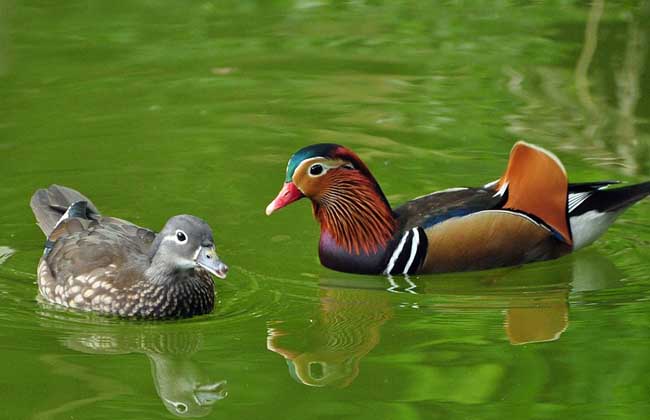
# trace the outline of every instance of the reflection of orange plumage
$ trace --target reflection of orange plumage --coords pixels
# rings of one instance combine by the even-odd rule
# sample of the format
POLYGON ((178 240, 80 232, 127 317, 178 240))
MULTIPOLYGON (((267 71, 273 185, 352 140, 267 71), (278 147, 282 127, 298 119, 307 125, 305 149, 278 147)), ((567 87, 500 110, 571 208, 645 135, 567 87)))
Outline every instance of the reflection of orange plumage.
POLYGON ((288 323, 274 323, 269 327, 267 341, 268 349, 283 356, 289 363, 290 373, 297 381, 310 386, 322 386, 345 387, 352 383, 359 373, 360 360, 380 342, 380 326, 393 315, 385 292, 337 288, 321 288, 319 314, 316 322, 305 328, 288 329, 288 323), (301 339, 307 345, 294 343, 295 339, 301 339))
POLYGON ((547 295, 542 299, 536 298, 512 301, 510 308, 506 311, 505 328, 509 339, 512 344, 524 344, 536 342, 555 341, 565 331, 568 325, 568 307, 566 291, 559 291, 547 295))

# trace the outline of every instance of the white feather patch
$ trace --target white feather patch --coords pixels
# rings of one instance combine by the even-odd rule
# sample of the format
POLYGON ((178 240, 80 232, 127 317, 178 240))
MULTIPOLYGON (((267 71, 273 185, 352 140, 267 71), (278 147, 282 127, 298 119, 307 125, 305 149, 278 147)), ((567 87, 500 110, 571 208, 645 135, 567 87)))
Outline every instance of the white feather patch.
POLYGON ((500 179, 500 178, 496 180, 488 183, 483 186, 483 188, 489 189, 495 186, 499 183, 500 179))
POLYGON ((412 229, 413 235, 413 239, 411 245, 411 253, 409 259, 404 268, 403 274, 408 274, 410 268, 416 256, 419 244, 420 238, 420 233, 417 227, 412 229))
POLYGON ((502 196, 504 195, 508 187, 508 182, 505 182, 500 188, 493 196, 493 197, 502 196))
POLYGON ((588 192, 573 193, 568 195, 568 212, 570 213, 574 210, 587 199, 592 195, 592 192, 586 191, 588 192))
POLYGON ((570 227, 573 237, 573 249, 576 250, 591 244, 602 235, 615 220, 621 212, 600 212, 593 210, 577 216, 573 216, 569 218, 570 227))
POLYGON ((395 263, 399 257, 401 253, 407 239, 411 231, 407 231, 403 236, 394 252, 393 253, 385 270, 384 269, 384 274, 391 274, 391 272, 393 268, 395 263))

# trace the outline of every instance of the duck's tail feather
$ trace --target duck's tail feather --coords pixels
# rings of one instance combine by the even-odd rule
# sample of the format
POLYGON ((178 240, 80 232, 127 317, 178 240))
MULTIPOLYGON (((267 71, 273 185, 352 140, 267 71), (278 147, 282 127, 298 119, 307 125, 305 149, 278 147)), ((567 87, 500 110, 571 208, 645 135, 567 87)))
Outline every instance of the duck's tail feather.
POLYGON ((591 182, 579 183, 570 183, 568 186, 568 190, 569 194, 583 192, 592 191, 605 188, 611 185, 616 184, 620 184, 621 182, 617 180, 608 180, 606 181, 591 182))
POLYGON ((607 185, 614 183, 609 181, 605 183, 593 183, 591 188, 586 188, 587 184, 581 184, 580 188, 569 187, 568 206, 569 221, 574 239, 574 249, 578 249, 590 244, 603 234, 607 229, 625 209, 637 202, 650 195, 650 182, 642 183, 614 189, 605 189, 607 185))
POLYGON ((30 205, 35 216, 39 227, 48 238, 60 223, 69 218, 95 219, 99 216, 99 212, 92 201, 77 191, 63 186, 56 185, 52 185, 45 189, 40 189, 35 192, 31 199, 30 205))
POLYGON ((575 192, 570 186, 569 193, 569 200, 575 203, 573 206, 569 205, 569 216, 576 216, 590 211, 607 212, 617 212, 626 208, 649 195, 650 195, 650 181, 642 183, 613 189, 604 189, 605 186, 614 182, 592 184, 596 188, 575 192))

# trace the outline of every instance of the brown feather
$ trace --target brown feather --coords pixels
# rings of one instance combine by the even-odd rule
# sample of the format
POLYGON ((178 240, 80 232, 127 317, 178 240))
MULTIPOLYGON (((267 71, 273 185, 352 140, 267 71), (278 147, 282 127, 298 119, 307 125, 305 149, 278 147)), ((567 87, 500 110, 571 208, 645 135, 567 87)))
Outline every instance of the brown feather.
POLYGON ((555 258, 570 252, 570 246, 557 240, 549 230, 522 215, 510 212, 496 210, 479 212, 460 218, 449 219, 426 230, 429 246, 426 259, 420 272, 443 272, 477 270, 520 264, 533 261, 555 258))

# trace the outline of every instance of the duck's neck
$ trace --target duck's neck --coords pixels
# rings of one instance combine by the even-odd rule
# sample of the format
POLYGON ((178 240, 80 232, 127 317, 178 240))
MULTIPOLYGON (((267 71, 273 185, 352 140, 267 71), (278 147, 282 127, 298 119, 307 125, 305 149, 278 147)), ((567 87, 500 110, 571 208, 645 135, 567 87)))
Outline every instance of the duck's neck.
POLYGON ((165 260, 164 256, 160 257, 156 254, 152 259, 151 263, 145 274, 148 282, 159 287, 168 287, 174 284, 179 280, 189 277, 193 274, 193 270, 181 268, 165 260))
POLYGON ((143 280, 134 286, 145 299, 151 301, 152 306, 141 309, 152 313, 142 313, 146 317, 175 317, 190 316, 208 313, 213 309, 214 301, 214 285, 208 273, 193 269, 180 268, 168 263, 159 263, 155 260, 146 271, 143 280))
POLYGON ((320 253, 322 262, 327 266, 332 267, 332 259, 348 260, 352 263, 361 263, 365 262, 375 264, 374 259, 380 260, 385 252, 386 247, 394 235, 397 225, 395 217, 382 191, 375 181, 360 173, 351 173, 346 171, 337 177, 333 177, 327 189, 312 201, 315 216, 319 220, 321 228, 320 253))

